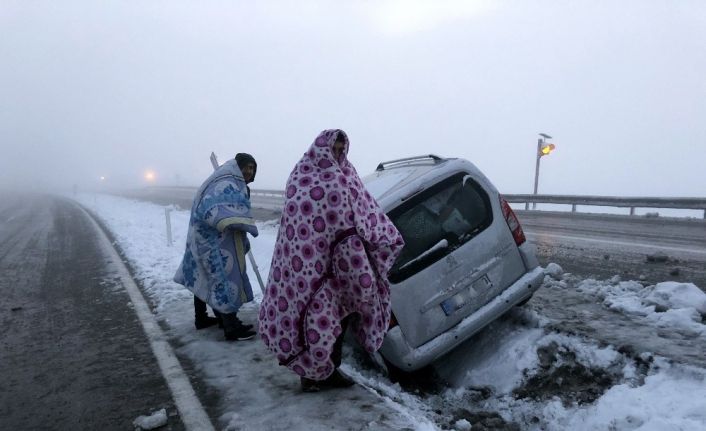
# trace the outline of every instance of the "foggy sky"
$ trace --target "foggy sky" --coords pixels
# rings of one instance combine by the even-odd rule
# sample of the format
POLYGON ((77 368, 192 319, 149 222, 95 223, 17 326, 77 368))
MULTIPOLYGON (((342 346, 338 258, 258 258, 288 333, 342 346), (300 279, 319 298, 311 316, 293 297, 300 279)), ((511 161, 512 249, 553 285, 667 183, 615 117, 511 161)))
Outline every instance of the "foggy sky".
POLYGON ((0 188, 134 187, 145 185, 144 172, 154 170, 156 185, 198 185, 212 170, 207 156, 214 150, 222 161, 238 152, 250 152, 259 162, 255 188, 282 188, 292 167, 320 131, 329 127, 346 129, 352 142, 349 157, 361 174, 371 172, 380 161, 427 153, 467 158, 477 165, 503 193, 531 193, 538 132, 552 135, 557 151, 542 159, 539 193, 635 196, 706 196, 706 1, 415 1, 152 1, 0 1, 0 188))

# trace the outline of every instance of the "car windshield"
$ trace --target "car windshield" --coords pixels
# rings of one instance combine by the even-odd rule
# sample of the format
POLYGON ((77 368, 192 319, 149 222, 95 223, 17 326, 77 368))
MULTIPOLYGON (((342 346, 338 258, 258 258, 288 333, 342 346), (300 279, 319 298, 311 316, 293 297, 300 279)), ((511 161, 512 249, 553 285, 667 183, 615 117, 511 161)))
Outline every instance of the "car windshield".
POLYGON ((464 173, 458 173, 432 186, 391 211, 389 216, 403 236, 406 244, 389 274, 390 281, 394 283, 404 280, 445 256, 475 236, 492 223, 492 212, 488 196, 477 182, 464 173))

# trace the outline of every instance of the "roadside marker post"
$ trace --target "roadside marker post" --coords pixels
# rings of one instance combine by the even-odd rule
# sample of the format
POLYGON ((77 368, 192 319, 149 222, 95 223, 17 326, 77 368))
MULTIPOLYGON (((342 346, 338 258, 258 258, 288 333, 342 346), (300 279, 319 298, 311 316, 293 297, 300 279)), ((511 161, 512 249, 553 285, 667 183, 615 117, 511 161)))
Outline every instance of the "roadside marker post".
POLYGON ((170 214, 172 210, 172 206, 168 206, 164 208, 165 212, 166 232, 167 243, 167 246, 171 247, 173 244, 171 220, 170 214))

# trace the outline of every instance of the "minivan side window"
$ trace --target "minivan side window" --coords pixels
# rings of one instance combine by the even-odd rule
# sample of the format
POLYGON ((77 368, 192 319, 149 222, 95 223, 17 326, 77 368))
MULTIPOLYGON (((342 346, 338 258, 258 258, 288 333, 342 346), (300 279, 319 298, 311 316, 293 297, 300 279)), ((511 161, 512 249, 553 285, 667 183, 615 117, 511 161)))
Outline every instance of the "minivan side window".
POLYGON ((492 210, 488 195, 477 182, 465 173, 460 172, 432 186, 390 211, 388 215, 403 236, 406 244, 389 274, 389 280, 394 284, 406 279, 439 260, 470 240, 492 224, 492 210))

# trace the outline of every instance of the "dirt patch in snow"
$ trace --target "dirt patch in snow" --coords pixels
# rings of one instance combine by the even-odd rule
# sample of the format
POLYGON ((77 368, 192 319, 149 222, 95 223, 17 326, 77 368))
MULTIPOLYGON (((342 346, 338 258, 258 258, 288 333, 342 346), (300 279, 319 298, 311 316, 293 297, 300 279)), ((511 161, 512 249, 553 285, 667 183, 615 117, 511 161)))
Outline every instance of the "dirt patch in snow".
POLYGON ((513 391, 513 395, 518 398, 527 398, 535 400, 546 400, 555 397, 560 398, 565 405, 591 403, 600 397, 604 392, 615 384, 623 376, 611 374, 607 369, 588 367, 580 363, 573 352, 560 349, 556 342, 536 349, 540 363, 539 371, 525 380, 524 384, 513 391))

